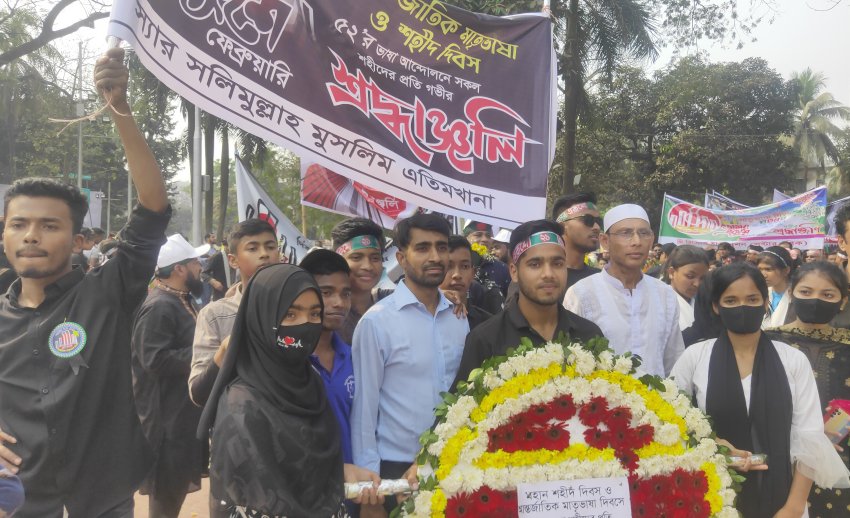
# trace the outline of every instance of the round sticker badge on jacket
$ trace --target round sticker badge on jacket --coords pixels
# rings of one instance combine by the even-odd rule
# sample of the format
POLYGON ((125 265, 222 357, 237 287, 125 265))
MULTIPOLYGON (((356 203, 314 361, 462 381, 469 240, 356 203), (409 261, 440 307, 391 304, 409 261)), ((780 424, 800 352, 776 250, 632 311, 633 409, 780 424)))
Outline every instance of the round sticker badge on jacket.
POLYGON ((60 358, 70 358, 79 354, 85 346, 87 341, 87 333, 81 325, 74 322, 63 322, 55 327, 51 333, 49 339, 49 348, 52 354, 60 358))

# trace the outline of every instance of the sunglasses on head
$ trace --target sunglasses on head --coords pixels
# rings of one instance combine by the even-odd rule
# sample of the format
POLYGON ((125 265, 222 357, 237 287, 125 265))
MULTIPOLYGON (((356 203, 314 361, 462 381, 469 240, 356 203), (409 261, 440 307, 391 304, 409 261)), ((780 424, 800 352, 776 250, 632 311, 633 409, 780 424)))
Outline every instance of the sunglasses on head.
POLYGON ((570 218, 564 221, 569 221, 576 220, 580 221, 586 226, 591 228, 595 225, 599 225, 601 229, 603 226, 603 219, 597 216, 594 216, 590 214, 585 214, 570 218))

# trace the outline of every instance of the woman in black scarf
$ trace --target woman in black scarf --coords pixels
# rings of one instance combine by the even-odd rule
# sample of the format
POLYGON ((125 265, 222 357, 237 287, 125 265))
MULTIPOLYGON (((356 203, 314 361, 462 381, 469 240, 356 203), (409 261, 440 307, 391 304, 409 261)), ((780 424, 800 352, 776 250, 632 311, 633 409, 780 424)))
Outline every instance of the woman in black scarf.
POLYGON ((320 338, 323 306, 318 286, 308 273, 292 264, 274 264, 257 271, 244 291, 226 355, 201 419, 199 435, 205 437, 212 426, 211 469, 211 517, 232 518, 253 515, 321 518, 346 516, 343 500, 343 464, 338 425, 328 404, 322 382, 311 366, 309 358, 320 338))
POLYGON ((760 329, 766 311, 768 291, 764 277, 753 267, 740 262, 718 269, 712 276, 712 306, 723 325, 719 338, 694 344, 683 353, 671 372, 680 388, 696 399, 698 406, 713 420, 717 437, 724 440, 735 455, 743 457, 739 470, 749 472, 735 505, 744 518, 799 518, 805 515, 808 494, 814 480, 826 487, 850 487, 847 471, 824 433, 820 404, 813 374, 806 355, 784 343, 771 341, 760 329), (767 454, 767 465, 756 466, 751 461, 751 452, 767 454))

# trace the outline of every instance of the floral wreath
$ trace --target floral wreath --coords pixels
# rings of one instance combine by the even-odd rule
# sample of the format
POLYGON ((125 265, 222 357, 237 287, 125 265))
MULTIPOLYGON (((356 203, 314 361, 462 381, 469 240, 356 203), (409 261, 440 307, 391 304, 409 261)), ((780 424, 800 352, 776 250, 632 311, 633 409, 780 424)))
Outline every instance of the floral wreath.
POLYGON ((593 339, 586 344, 572 343, 563 337, 537 348, 527 339, 505 356, 491 358, 470 374, 468 382, 459 382, 457 394, 444 394, 444 402, 436 408, 437 426, 420 437, 423 448, 418 456, 420 491, 400 507, 400 516, 457 517, 462 516, 517 517, 517 484, 608 477, 629 477, 632 514, 636 517, 684 516, 691 517, 736 517, 734 484, 742 480, 730 472, 722 448, 715 442, 709 420, 671 380, 648 375, 638 379, 635 375, 641 358, 629 354, 617 356, 608 348, 606 339, 593 339))

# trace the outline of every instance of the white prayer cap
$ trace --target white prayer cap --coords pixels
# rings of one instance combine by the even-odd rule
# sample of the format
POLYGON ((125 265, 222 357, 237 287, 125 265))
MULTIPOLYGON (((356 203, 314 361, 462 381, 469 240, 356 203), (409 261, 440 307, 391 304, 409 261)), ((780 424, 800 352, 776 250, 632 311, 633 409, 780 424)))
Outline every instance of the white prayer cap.
POLYGON ((641 206, 634 204, 621 204, 607 211, 604 217, 604 230, 607 232, 612 226, 621 221, 627 219, 640 219, 650 223, 647 213, 641 206))
POLYGON ((503 228, 493 237, 493 241, 504 243, 509 243, 511 238, 511 231, 507 229, 503 228))
POLYGON ((194 259, 203 255, 209 251, 210 245, 206 244, 196 248, 191 245, 188 241, 179 234, 175 234, 168 237, 167 241, 160 249, 157 261, 157 268, 164 268, 189 259, 194 259))

